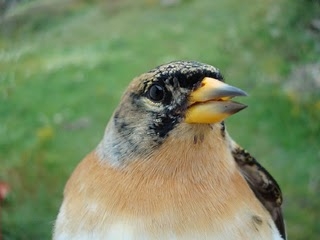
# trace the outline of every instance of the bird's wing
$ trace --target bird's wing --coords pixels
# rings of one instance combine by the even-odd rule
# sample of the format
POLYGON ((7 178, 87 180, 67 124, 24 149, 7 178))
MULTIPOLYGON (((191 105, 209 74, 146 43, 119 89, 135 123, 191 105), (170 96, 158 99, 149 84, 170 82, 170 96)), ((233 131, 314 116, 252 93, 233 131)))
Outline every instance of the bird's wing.
POLYGON ((235 142, 232 147, 232 153, 235 160, 241 172, 251 188, 254 193, 259 200, 270 213, 275 224, 284 240, 286 239, 286 235, 285 226, 283 218, 281 206, 282 204, 282 194, 279 186, 275 180, 268 172, 265 168, 261 166, 255 158, 251 156, 248 152, 238 145, 235 142))

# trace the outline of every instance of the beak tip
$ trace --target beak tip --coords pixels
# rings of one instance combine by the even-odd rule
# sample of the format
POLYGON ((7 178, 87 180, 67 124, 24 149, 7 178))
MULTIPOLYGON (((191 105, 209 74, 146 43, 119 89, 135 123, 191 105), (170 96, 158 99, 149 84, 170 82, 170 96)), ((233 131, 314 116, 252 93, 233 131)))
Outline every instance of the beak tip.
POLYGON ((243 105, 243 107, 244 108, 240 109, 240 111, 247 108, 249 106, 247 105, 243 105))
POLYGON ((248 96, 250 95, 246 92, 240 89, 239 90, 239 96, 248 96))
POLYGON ((247 92, 245 92, 245 91, 241 89, 230 85, 226 85, 225 87, 220 89, 220 90, 216 91, 218 92, 222 95, 226 96, 227 97, 233 98, 234 97, 244 96, 248 96, 247 92))
POLYGON ((249 106, 241 103, 236 102, 232 102, 233 108, 234 106, 232 113, 233 114, 234 114, 248 107, 249 106))

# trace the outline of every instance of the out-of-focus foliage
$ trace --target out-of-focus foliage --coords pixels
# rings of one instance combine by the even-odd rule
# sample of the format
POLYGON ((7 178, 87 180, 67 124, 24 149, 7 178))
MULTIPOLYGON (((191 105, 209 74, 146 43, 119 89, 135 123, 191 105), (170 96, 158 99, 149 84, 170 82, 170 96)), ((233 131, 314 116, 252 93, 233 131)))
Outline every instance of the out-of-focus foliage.
POLYGON ((32 0, 22 1, 7 9, 0 17, 0 180, 8 182, 11 188, 9 198, 1 209, 3 239, 50 239, 51 231, 62 197, 64 184, 77 163, 96 146, 102 136, 105 126, 123 91, 133 77, 161 63, 179 59, 193 59, 217 66, 224 74, 227 82, 246 90, 251 96, 241 101, 248 104, 249 108, 227 120, 228 130, 233 137, 259 160, 279 182, 284 194, 284 213, 287 223, 289 239, 318 239, 320 232, 320 160, 320 110, 318 83, 302 72, 312 66, 313 71, 319 70, 320 33, 313 21, 318 21, 320 9, 319 1, 272 0, 268 1, 204 0, 200 1, 190 0, 103 0, 32 0), (314 91, 305 90, 310 83, 314 91))

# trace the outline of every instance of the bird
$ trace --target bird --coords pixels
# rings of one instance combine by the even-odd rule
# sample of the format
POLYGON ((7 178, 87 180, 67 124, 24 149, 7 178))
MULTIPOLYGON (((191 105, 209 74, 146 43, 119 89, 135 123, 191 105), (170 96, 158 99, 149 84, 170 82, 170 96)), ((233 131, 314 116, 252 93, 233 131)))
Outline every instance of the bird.
POLYGON ((219 69, 211 65, 195 61, 181 61, 168 62, 134 78, 122 96, 105 129, 102 139, 97 145, 77 166, 68 180, 64 189, 63 198, 53 229, 53 240, 78 239, 123 239, 127 240, 168 239, 182 240, 191 239, 225 239, 286 240, 286 232, 282 209, 283 198, 279 185, 269 173, 253 156, 234 141, 226 130, 225 119, 248 106, 232 100, 236 97, 247 96, 246 92, 225 82, 219 69))

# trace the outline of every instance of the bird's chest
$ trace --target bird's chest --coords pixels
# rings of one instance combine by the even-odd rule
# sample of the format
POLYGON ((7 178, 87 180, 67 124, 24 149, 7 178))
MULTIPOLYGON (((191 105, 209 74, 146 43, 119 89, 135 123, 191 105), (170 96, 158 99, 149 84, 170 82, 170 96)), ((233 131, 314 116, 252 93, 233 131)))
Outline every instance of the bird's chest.
POLYGON ((242 188, 241 179, 231 179, 228 188, 200 180, 191 182, 186 179, 184 183, 173 181, 159 181, 155 184, 140 181, 140 184, 133 187, 128 187, 121 190, 121 186, 117 185, 113 190, 109 188, 108 195, 95 195, 95 191, 81 191, 78 196, 69 201, 67 196, 60 210, 57 225, 64 225, 64 230, 55 238, 60 240, 69 239, 121 239, 126 240, 161 239, 179 239, 183 240, 192 239, 254 239, 272 239, 273 231, 269 224, 274 224, 248 188, 242 188), (230 183, 238 183, 237 187, 230 183))
MULTIPOLYGON (((233 167, 224 165, 227 160, 213 166, 211 161, 201 158, 195 158, 189 154, 190 159, 175 159, 173 155, 164 159, 170 159, 160 164, 163 158, 155 160, 157 167, 147 164, 147 166, 135 165, 126 171, 118 171, 108 167, 103 168, 97 162, 89 158, 90 164, 82 163, 71 177, 66 187, 64 200, 59 213, 55 228, 55 239, 61 240, 68 239, 121 239, 125 240, 164 239, 175 239, 179 240, 196 239, 278 239, 271 236, 276 233, 274 225, 270 216, 258 201, 240 173, 235 170, 227 170, 233 167), (173 158, 175 161, 168 161, 173 158)), ((213 162, 219 163, 219 159, 213 162)))
MULTIPOLYGON (((105 223, 97 222, 89 227, 84 223, 80 225, 71 232, 72 227, 59 231, 55 238, 57 240, 85 240, 94 239, 125 240, 147 240, 151 239, 166 240, 185 240, 200 239, 204 240, 209 239, 221 240, 230 239, 245 239, 268 240, 272 239, 277 240, 281 240, 279 235, 274 226, 266 222, 265 226, 258 226, 247 216, 240 213, 231 219, 226 219, 218 223, 212 222, 212 228, 210 229, 204 226, 199 226, 196 218, 192 219, 194 224, 188 226, 182 223, 178 226, 175 224, 170 225, 170 224, 159 225, 159 223, 153 224, 148 220, 138 219, 124 219, 117 221, 105 223)), ((168 217, 167 221, 172 221, 168 217)))

